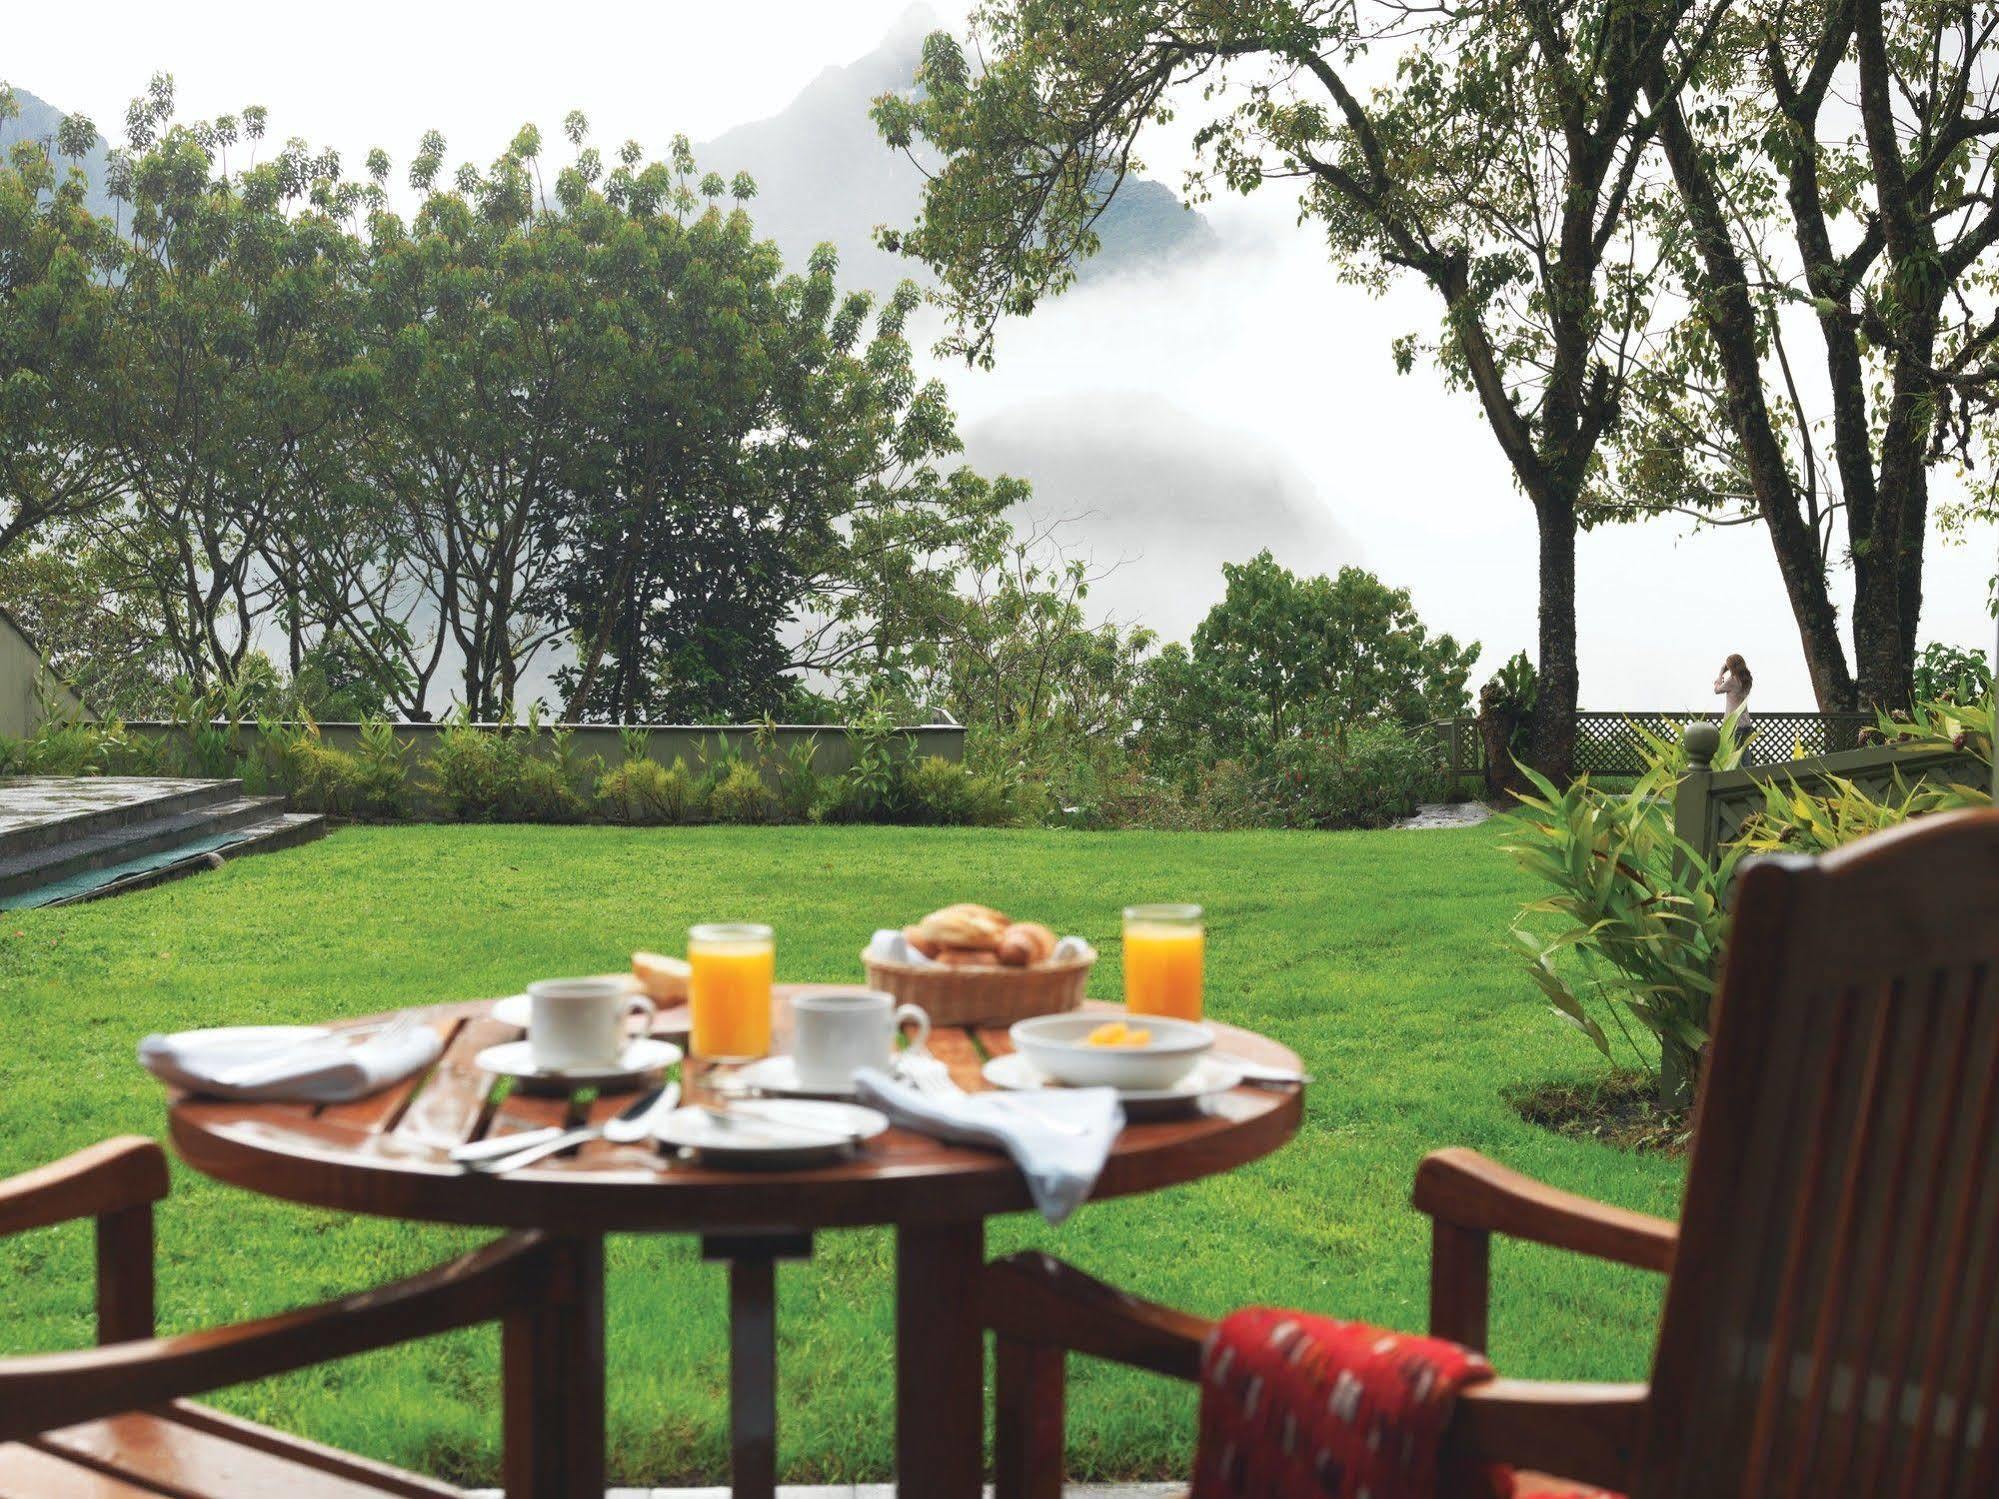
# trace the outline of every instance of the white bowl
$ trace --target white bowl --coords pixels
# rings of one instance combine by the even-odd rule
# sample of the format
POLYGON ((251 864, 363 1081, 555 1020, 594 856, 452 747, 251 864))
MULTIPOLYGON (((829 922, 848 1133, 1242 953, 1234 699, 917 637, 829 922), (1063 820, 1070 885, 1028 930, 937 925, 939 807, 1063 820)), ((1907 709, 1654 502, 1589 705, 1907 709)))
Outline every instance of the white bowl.
POLYGON ((1014 1024, 1008 1033, 1017 1051, 1046 1076, 1069 1086, 1109 1086, 1122 1089, 1153 1090, 1169 1088, 1179 1081, 1215 1043, 1212 1031, 1196 1023, 1160 1016, 1129 1016, 1126 1024, 1152 1033, 1144 1046, 1091 1046, 1086 1039, 1093 1030, 1124 1017, 1098 1014, 1063 1014, 1034 1017, 1014 1024))

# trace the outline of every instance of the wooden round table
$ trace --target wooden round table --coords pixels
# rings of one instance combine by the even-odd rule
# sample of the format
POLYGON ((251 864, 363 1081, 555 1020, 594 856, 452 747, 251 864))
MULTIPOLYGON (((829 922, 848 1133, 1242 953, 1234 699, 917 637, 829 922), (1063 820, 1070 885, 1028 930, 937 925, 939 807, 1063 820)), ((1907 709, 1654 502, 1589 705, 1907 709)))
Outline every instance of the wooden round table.
MULTIPOLYGON (((321 1207, 410 1220, 560 1232, 592 1242, 596 1287, 585 1300, 599 1324, 576 1341, 601 1405, 601 1235, 610 1232, 683 1232, 701 1235, 706 1256, 730 1262, 732 1332, 731 1413, 736 1495, 767 1497, 775 1485, 775 1260, 808 1255, 814 1230, 892 1224, 897 1232, 897 1471, 902 1493, 933 1499, 975 1499, 981 1488, 983 1346, 976 1289, 983 1262, 985 1218, 1032 1207, 1024 1181, 1007 1156, 893 1128, 844 1163, 787 1171, 720 1170, 670 1159, 649 1146, 597 1143, 501 1177, 471 1172, 448 1161, 449 1148, 469 1140, 616 1113, 631 1097, 607 1093, 588 1105, 515 1091, 493 1104, 493 1077, 473 1064, 480 1050, 521 1033, 491 1017, 491 1000, 419 1008, 444 1039, 443 1057, 431 1071, 359 1102, 338 1105, 242 1104, 178 1095, 170 1106, 171 1143, 187 1164, 212 1177, 262 1194, 321 1207)), ((1151 1191, 1229 1170, 1272 1152, 1297 1132, 1303 1100, 1298 1088, 1243 1087, 1210 1101, 1200 1114, 1128 1124, 1110 1155, 1091 1200, 1151 1191)), ((983 1091, 982 1060, 1011 1049, 1004 1029, 936 1027, 929 1046, 967 1091, 983 1091)), ((1294 1053, 1254 1033, 1216 1024, 1219 1050, 1276 1067, 1298 1068, 1294 1053)), ((779 986, 778 1047, 789 1030, 788 997, 815 986, 779 986)), ((703 1071, 697 1062, 684 1069, 689 1099, 702 1097, 703 1071)), ((657 1034, 685 1031, 685 1009, 660 1016, 657 1034)))

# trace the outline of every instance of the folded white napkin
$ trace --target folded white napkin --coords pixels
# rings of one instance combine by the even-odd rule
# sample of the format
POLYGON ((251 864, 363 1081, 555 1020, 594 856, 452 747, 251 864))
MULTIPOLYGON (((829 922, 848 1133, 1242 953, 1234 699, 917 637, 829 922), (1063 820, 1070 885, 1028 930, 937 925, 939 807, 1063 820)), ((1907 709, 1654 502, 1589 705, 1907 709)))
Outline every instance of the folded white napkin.
POLYGON ((249 1101, 346 1102, 372 1094, 436 1062, 443 1040, 430 1024, 386 1028, 360 1040, 344 1040, 335 1032, 314 1037, 273 1039, 267 1027, 235 1027, 145 1037, 138 1045, 138 1061, 153 1075, 169 1085, 208 1096, 249 1101))
MULTIPOLYGON (((878 962, 894 963, 919 967, 940 966, 936 961, 914 949, 901 929, 878 929, 873 935, 866 951, 868 957, 878 962)), ((1051 955, 1051 961, 1065 961, 1085 957, 1095 958, 1095 951, 1085 939, 1077 936, 1066 936, 1059 939, 1051 955)))
POLYGON ((1080 1088, 1028 1093, 994 1093, 941 1096, 922 1092, 872 1067, 854 1074, 859 1100, 880 1110, 899 1126, 958 1143, 994 1146, 1008 1152, 1022 1171, 1037 1207, 1050 1224, 1060 1225, 1089 1195, 1126 1120, 1116 1092, 1109 1088, 1080 1088))

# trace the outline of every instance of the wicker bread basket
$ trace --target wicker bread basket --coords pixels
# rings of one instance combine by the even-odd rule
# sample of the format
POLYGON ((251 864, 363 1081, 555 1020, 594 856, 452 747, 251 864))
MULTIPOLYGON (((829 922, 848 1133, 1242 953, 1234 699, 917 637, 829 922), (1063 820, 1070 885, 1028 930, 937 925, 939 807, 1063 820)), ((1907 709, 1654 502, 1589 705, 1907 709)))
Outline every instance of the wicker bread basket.
POLYGON ((1035 1016, 1069 1011, 1079 1007, 1095 954, 1021 968, 924 966, 879 961, 864 951, 862 955, 870 987, 892 994, 898 1001, 919 1005, 936 1025, 1004 1025, 1035 1016))

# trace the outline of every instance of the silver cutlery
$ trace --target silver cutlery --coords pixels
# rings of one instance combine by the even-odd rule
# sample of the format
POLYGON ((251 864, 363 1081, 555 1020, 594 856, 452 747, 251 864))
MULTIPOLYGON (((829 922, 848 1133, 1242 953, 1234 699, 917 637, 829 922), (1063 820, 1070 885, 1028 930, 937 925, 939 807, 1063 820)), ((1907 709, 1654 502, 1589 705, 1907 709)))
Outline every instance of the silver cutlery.
POLYGON ((601 1138, 616 1144, 634 1144, 650 1136, 652 1115, 678 1107, 680 1092, 678 1083, 668 1083, 641 1096, 625 1109, 601 1124, 565 1129, 560 1127, 524 1132, 454 1149, 451 1159, 485 1173, 500 1174, 524 1167, 561 1152, 601 1138), (489 1152, 481 1148, 505 1142, 506 1150, 489 1152))
POLYGON ((925 1049, 913 1047, 903 1051, 896 1060, 894 1071, 916 1091, 930 1096, 943 1098, 964 1097, 965 1093, 950 1076, 948 1067, 925 1049))
POLYGON ((852 1130, 835 1130, 782 1117, 776 1117, 736 1104, 725 1107, 712 1104, 702 1104, 701 1111, 718 1124, 732 1130, 739 1128, 747 1121, 802 1137, 801 1143, 809 1145, 857 1144, 862 1137, 852 1130))
POLYGON ((1313 1081, 1312 1075, 1306 1071, 1283 1068, 1217 1053, 1216 1058, 1241 1071, 1244 1082, 1267 1086, 1306 1085, 1313 1081))

